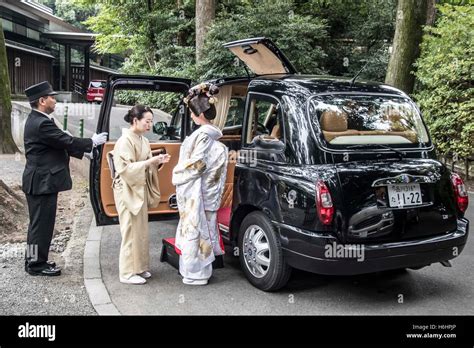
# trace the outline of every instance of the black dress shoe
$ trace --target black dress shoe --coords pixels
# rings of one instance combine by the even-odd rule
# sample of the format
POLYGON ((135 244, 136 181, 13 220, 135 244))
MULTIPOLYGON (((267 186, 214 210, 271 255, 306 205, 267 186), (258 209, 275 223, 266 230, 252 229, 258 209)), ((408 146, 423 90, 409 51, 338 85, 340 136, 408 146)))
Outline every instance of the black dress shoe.
MULTIPOLYGON (((56 267, 56 263, 53 261, 46 261, 47 266, 55 268, 56 267)), ((25 271, 28 272, 28 265, 25 261, 25 271)))
POLYGON ((38 271, 36 271, 28 269, 27 271, 30 275, 37 276, 59 276, 61 273, 61 269, 56 267, 52 267, 48 266, 48 267, 42 270, 38 271))

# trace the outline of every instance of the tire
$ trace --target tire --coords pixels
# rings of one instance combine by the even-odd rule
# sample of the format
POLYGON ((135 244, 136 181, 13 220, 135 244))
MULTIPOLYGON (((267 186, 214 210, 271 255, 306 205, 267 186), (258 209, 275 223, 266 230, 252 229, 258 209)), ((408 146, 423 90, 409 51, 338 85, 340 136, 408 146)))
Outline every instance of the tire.
POLYGON ((386 270, 379 272, 379 274, 384 275, 391 276, 395 276, 407 273, 408 268, 398 268, 394 269, 386 270))
POLYGON ((246 277, 252 285, 264 291, 274 291, 278 290, 286 285, 291 275, 291 267, 286 264, 283 254, 280 241, 271 222, 264 213, 258 211, 251 213, 245 217, 241 225, 238 238, 239 256, 241 266, 246 277))
POLYGON ((430 263, 429 265, 425 265, 417 266, 407 267, 406 270, 418 270, 422 269, 431 265, 430 263))

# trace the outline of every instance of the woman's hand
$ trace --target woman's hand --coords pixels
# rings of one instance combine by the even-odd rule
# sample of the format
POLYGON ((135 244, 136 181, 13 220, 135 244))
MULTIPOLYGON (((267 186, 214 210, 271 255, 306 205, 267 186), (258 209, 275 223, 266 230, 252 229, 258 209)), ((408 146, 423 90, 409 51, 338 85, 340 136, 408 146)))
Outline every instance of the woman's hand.
POLYGON ((168 154, 161 154, 155 157, 157 157, 158 164, 167 163, 170 161, 171 156, 168 154))
POLYGON ((169 162, 171 156, 167 154, 162 154, 160 155, 154 156, 147 160, 146 161, 148 167, 152 165, 158 166, 160 164, 169 162))

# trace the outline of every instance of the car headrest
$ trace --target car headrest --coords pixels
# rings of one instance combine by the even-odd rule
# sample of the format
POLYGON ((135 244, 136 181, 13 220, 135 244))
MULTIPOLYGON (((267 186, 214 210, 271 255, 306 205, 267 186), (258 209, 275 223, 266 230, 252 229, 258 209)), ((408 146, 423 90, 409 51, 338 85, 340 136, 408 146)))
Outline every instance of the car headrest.
POLYGON ((402 119, 401 113, 396 110, 392 110, 394 109, 390 110, 386 113, 385 112, 384 118, 392 122, 400 121, 398 120, 402 119))
POLYGON ((384 114, 383 118, 389 122, 391 131, 403 131, 407 129, 404 125, 403 121, 403 117, 398 110, 393 110, 393 109, 388 111, 388 112, 384 114))
POLYGON ((344 111, 327 110, 322 113, 320 121, 321 126, 322 130, 326 131, 335 132, 342 132, 348 130, 347 115, 344 111))

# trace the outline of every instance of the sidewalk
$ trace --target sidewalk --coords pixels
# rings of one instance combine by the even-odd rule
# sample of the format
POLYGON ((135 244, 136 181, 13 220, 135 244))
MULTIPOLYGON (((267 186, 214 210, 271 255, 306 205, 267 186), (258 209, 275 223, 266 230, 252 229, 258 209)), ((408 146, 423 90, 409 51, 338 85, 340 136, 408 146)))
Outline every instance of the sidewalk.
MULTIPOLYGON (((236 306, 242 308, 242 313, 251 314, 256 312, 251 308, 246 308, 245 299, 257 295, 259 291, 251 286, 240 272, 238 259, 227 258, 226 268, 215 270, 209 285, 201 287, 193 287, 184 285, 177 270, 166 263, 159 262, 162 238, 173 236, 176 230, 177 220, 150 223, 150 250, 152 278, 148 280, 147 284, 138 286, 123 284, 119 282, 118 269, 118 255, 120 247, 120 232, 118 226, 106 226, 101 229, 100 262, 102 279, 113 303, 121 314, 130 315, 142 314, 147 315, 178 315, 239 314, 234 312, 236 306)), ((267 308, 267 314, 273 312, 272 308, 267 308)), ((260 292, 261 296, 266 298, 266 294, 260 292)))
MULTIPOLYGON (((438 264, 416 271, 397 271, 355 276, 323 276, 295 270, 287 286, 278 292, 270 293, 261 291, 253 287, 245 278, 238 259, 229 255, 225 255, 225 268, 215 270, 208 286, 188 286, 183 284, 177 270, 168 264, 159 262, 162 238, 173 236, 176 230, 177 220, 150 222, 150 249, 152 278, 143 285, 127 285, 119 282, 118 267, 118 259, 121 239, 118 225, 96 227, 94 222, 91 232, 94 236, 97 257, 95 275, 95 285, 105 291, 98 299, 90 299, 94 303, 98 301, 108 306, 97 307, 99 314, 113 314, 108 311, 112 308, 124 315, 387 315, 472 315, 474 311, 472 305, 474 276, 471 271, 474 254, 474 239, 470 238, 466 247, 460 257, 453 261, 453 268, 446 268, 438 264), (403 303, 398 302, 400 293, 404 299, 403 303)), ((470 217, 474 210, 470 208, 470 217)))

